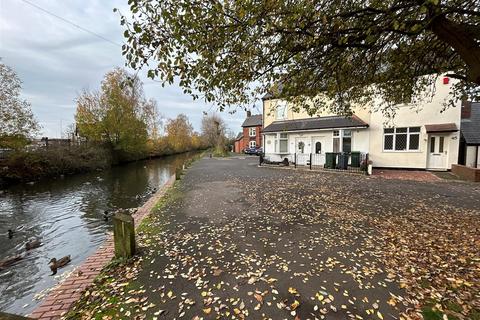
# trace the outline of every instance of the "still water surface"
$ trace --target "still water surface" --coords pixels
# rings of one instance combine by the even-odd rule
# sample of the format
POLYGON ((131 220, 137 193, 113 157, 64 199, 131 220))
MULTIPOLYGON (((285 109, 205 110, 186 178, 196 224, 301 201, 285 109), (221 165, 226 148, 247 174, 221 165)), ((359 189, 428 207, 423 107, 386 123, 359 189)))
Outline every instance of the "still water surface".
POLYGON ((0 195, 0 261, 10 256, 20 253, 24 255, 23 259, 11 267, 0 271, 0 311, 25 315, 30 313, 41 301, 35 299, 35 296, 56 285, 67 273, 80 264, 102 244, 106 237, 106 233, 111 231, 111 220, 104 222, 103 211, 118 208, 131 208, 141 206, 154 190, 165 183, 174 172, 176 167, 193 154, 183 154, 156 159, 136 162, 116 167, 105 171, 69 176, 64 178, 38 182, 31 185, 16 185, 0 195), (48 264, 49 260, 53 257, 59 258, 71 254, 72 262, 66 267, 59 270, 57 276, 52 276, 48 264), (25 253, 24 249, 26 241, 33 238, 41 239, 43 246, 25 253), (13 238, 8 240, 7 229, 15 230, 13 238))

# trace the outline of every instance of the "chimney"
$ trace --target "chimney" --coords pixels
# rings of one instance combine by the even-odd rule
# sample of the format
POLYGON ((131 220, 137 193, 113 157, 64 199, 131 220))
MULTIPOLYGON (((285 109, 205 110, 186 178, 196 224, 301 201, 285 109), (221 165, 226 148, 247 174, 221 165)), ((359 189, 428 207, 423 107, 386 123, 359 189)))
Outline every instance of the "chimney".
POLYGON ((465 98, 464 100, 462 100, 461 114, 461 118, 464 119, 469 119, 471 115, 471 101, 467 101, 465 98))
POLYGON ((245 111, 247 112, 247 117, 251 117, 251 111, 249 110, 245 111))

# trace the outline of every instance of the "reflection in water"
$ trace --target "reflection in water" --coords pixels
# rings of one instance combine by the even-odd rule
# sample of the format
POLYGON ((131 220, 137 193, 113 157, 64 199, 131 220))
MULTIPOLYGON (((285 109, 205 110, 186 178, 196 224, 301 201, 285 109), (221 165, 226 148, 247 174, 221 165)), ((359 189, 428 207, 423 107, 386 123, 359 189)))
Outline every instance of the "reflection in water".
POLYGON ((104 241, 106 234, 111 228, 111 222, 103 221, 103 211, 112 209, 137 207, 144 203, 152 192, 166 181, 191 153, 156 159, 136 162, 101 172, 97 172, 40 182, 32 185, 21 185, 13 187, 0 197, 0 261, 8 257, 21 253, 24 257, 21 261, 10 267, 0 271, 0 310, 18 314, 29 314, 39 302, 34 299, 34 295, 57 284, 63 272, 68 272, 83 262, 104 241), (56 277, 51 276, 48 261, 53 257, 59 258, 71 254, 72 262, 65 268, 59 270, 56 277), (25 243, 32 238, 40 238, 43 244, 40 248, 25 252, 25 243), (13 239, 8 239, 7 232, 8 228, 14 230, 13 239))

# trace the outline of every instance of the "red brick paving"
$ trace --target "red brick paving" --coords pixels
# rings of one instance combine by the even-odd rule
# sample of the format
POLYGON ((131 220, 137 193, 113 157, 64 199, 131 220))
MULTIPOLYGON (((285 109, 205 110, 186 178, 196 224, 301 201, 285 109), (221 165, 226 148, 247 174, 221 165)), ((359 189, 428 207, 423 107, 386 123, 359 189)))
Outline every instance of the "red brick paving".
MULTIPOLYGON (((47 297, 43 301, 40 306, 33 311, 30 317, 42 320, 48 320, 61 319, 81 296, 82 292, 92 284, 94 280, 100 273, 103 267, 109 263, 114 256, 113 236, 110 236, 101 247, 98 248, 96 252, 85 260, 83 264, 79 267, 57 287, 51 291, 47 297)), ((173 176, 133 215, 136 226, 148 215, 158 201, 175 181, 175 176, 173 176)))
POLYGON ((410 180, 427 182, 440 181, 441 179, 434 174, 428 171, 401 170, 385 169, 373 169, 373 177, 380 177, 388 179, 410 180))

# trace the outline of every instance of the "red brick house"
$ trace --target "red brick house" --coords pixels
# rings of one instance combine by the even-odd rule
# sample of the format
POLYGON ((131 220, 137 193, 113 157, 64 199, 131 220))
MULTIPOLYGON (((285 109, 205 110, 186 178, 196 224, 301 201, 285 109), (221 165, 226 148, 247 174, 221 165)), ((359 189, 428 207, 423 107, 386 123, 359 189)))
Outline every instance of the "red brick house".
POLYGON ((243 137, 243 133, 241 131, 237 136, 234 145, 234 152, 239 153, 243 152, 244 148, 245 149, 243 137))
POLYGON ((262 127, 263 119, 262 115, 251 115, 250 111, 247 111, 247 117, 242 125, 242 132, 238 135, 234 145, 235 149, 234 151, 238 153, 242 153, 246 148, 251 147, 262 147, 262 127))

